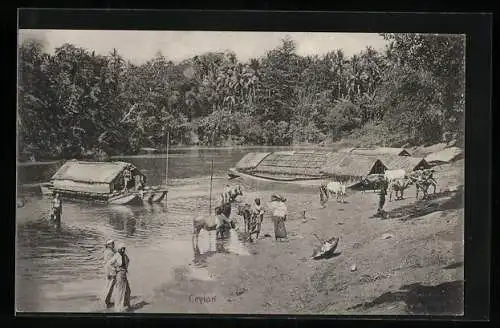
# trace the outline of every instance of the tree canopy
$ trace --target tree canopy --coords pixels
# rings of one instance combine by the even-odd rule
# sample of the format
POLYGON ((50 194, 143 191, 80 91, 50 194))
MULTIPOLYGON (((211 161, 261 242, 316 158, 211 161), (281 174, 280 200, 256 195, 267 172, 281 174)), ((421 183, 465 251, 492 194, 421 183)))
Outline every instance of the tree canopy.
POLYGON ((20 157, 34 154, 39 158, 79 157, 89 153, 104 152, 111 155, 137 152, 142 147, 164 148, 168 132, 172 144, 190 145, 194 144, 209 145, 237 144, 260 145, 290 145, 296 143, 334 142, 342 138, 366 135, 375 143, 408 144, 418 145, 453 139, 464 141, 465 38, 454 35, 405 34, 382 34, 389 44, 384 51, 379 52, 369 47, 349 58, 338 48, 320 56, 298 56, 294 41, 289 38, 283 39, 281 45, 261 57, 242 62, 231 51, 205 53, 177 63, 170 61, 160 53, 141 65, 130 63, 114 49, 104 56, 70 44, 63 44, 50 55, 39 41, 27 40, 19 46, 19 75, 18 128, 20 157))

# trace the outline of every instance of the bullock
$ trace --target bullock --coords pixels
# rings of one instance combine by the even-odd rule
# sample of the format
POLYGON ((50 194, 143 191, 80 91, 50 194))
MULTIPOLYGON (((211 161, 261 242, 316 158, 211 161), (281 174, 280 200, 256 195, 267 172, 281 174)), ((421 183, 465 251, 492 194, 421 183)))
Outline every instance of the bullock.
POLYGON ((433 186, 433 193, 436 193, 437 182, 434 178, 433 175, 435 171, 431 169, 427 170, 419 170, 415 171, 410 174, 410 178, 416 187, 416 199, 418 199, 419 191, 423 193, 422 199, 426 199, 428 196, 428 190, 430 186, 433 186))
POLYGON ((389 201, 392 201, 392 196, 393 190, 395 193, 395 200, 402 200, 404 196, 404 190, 405 190, 413 183, 411 179, 404 177, 405 178, 400 178, 391 180, 389 184, 389 201), (400 193, 399 197, 398 193, 400 193))
POLYGON ((331 196, 336 195, 337 202, 345 203, 344 197, 346 193, 346 186, 344 183, 336 181, 331 181, 333 182, 326 182, 322 183, 319 189, 320 189, 320 201, 323 206, 328 200, 330 195, 331 196))
POLYGON ((389 190, 389 201, 392 201, 392 193, 395 192, 395 200, 399 200, 403 199, 404 190, 405 190, 414 182, 408 178, 405 169, 397 169, 395 170, 386 170, 384 174, 385 178, 388 180, 389 184, 388 188, 389 190))
POLYGON ((227 185, 222 195, 223 201, 223 202, 227 203, 231 203, 235 202, 238 196, 242 196, 243 194, 243 192, 241 186, 238 185, 237 187, 231 187, 228 185, 227 185))
POLYGON ((406 174, 405 170, 403 169, 398 169, 394 170, 386 170, 384 174, 384 175, 390 183, 393 180, 397 179, 401 179, 405 178, 406 174))
POLYGON ((361 181, 361 185, 363 186, 362 193, 364 193, 367 189, 375 191, 379 189, 380 189, 381 183, 385 180, 385 176, 382 174, 370 174, 369 176, 363 177, 361 181))
POLYGON ((225 232, 235 228, 235 223, 228 217, 227 212, 229 207, 223 208, 219 206, 215 208, 215 215, 203 216, 198 216, 193 219, 193 234, 192 241, 194 246, 194 241, 196 238, 196 245, 198 244, 198 240, 199 234, 203 228, 205 230, 208 232, 216 230, 216 239, 221 239, 225 232), (226 211, 226 213, 223 212, 226 211))

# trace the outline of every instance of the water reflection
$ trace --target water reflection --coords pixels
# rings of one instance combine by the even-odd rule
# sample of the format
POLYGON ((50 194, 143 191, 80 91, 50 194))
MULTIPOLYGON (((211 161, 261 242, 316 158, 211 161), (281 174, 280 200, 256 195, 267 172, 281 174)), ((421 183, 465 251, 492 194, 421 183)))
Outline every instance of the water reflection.
MULTIPOLYGON (((136 206, 110 206, 82 203, 64 202, 61 229, 55 229, 46 218, 50 211, 50 200, 39 197, 29 197, 22 208, 16 208, 17 235, 16 302, 26 311, 79 311, 86 307, 91 299, 99 294, 102 284, 103 265, 102 258, 103 246, 107 238, 125 242, 132 261, 130 277, 134 295, 143 295, 149 293, 171 277, 174 269, 192 262, 194 266, 205 266, 209 258, 216 254, 243 256, 249 254, 246 244, 237 231, 232 230, 227 239, 216 241, 214 233, 201 232, 199 241, 202 249, 190 246, 193 229, 192 222, 193 216, 206 213, 210 206, 210 161, 213 157, 216 170, 213 181, 212 208, 216 197, 226 183, 226 169, 234 165, 247 151, 217 151, 197 150, 186 154, 195 156, 174 156, 169 159, 169 179, 170 191, 166 202, 136 206)), ((256 196, 267 200, 274 191, 284 193, 289 200, 291 220, 296 214, 296 208, 304 203, 302 187, 293 191, 288 187, 259 184, 253 185, 234 180, 233 183, 241 183, 245 194, 242 198, 251 203, 256 196)), ((150 183, 161 183, 164 178, 165 158, 132 158, 127 160, 144 169, 150 183)))
POLYGON ((207 259, 212 256, 218 253, 223 254, 227 254, 231 253, 226 249, 226 246, 228 242, 227 240, 217 240, 215 244, 215 250, 211 249, 211 247, 209 247, 209 249, 202 253, 200 250, 198 245, 193 245, 193 249, 194 257, 192 262, 194 263, 196 267, 198 267, 203 268, 207 266, 207 259))

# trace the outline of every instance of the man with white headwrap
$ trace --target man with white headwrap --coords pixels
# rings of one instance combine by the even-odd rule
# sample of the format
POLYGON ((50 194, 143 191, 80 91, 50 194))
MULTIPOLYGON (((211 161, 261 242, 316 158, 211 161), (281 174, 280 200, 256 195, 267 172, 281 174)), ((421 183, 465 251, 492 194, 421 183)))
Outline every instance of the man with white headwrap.
POLYGON ((116 280, 116 273, 114 268, 110 264, 111 259, 112 259, 116 252, 115 249, 115 245, 113 240, 108 240, 106 243, 104 253, 104 268, 106 280, 106 283, 102 297, 102 302, 104 306, 109 307, 111 306, 111 299, 116 280))
POLYGON ((117 246, 117 251, 113 257, 110 261, 110 265, 114 267, 116 274, 116 280, 114 288, 114 306, 116 312, 123 312, 127 310, 130 306, 130 300, 131 292, 129 282, 127 277, 130 260, 126 253, 126 246, 122 243, 117 246))

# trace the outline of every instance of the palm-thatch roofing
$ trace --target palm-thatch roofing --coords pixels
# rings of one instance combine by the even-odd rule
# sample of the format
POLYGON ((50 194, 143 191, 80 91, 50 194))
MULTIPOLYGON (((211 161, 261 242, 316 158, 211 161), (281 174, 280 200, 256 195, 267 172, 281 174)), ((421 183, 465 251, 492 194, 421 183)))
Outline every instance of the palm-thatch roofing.
POLYGON ((357 148, 355 147, 344 147, 346 148, 342 148, 337 151, 340 153, 350 153, 355 149, 357 148))
POLYGON ((74 161, 69 161, 62 165, 59 169, 52 177, 53 181, 62 180, 67 180, 77 182, 90 184, 95 183, 100 183, 109 184, 115 180, 127 167, 135 174, 142 174, 131 164, 123 162, 96 162, 74 161))
POLYGON ((380 154, 385 154, 401 156, 411 156, 411 155, 407 150, 403 148, 383 147, 379 147, 374 150, 380 154))
POLYGON ((247 154, 237 163, 235 167, 238 169, 253 169, 259 165, 270 153, 254 152, 252 152, 247 154))
POLYGON ((149 147, 142 147, 140 150, 143 152, 150 153, 154 153, 159 151, 158 149, 149 147))
POLYGON ((320 175, 320 170, 327 160, 329 153, 322 151, 309 151, 304 151, 276 152, 267 155, 254 169, 254 172, 286 175, 307 176, 316 176, 320 175))
POLYGON ((410 172, 419 169, 424 169, 431 168, 429 164, 425 159, 421 158, 407 156, 389 155, 377 156, 389 170, 404 169, 405 171, 410 172))
POLYGON ((350 148, 344 148, 339 150, 340 153, 347 153, 357 155, 373 156, 386 155, 410 156, 411 155, 406 149, 402 148, 382 147, 374 148, 356 148, 352 147, 350 148))
POLYGON ((335 153, 330 155, 326 164, 322 167, 320 171, 325 174, 339 177, 343 176, 358 179, 369 174, 382 173, 388 168, 378 159, 372 157, 342 153, 335 153))
POLYGON ((437 164, 446 163, 450 162, 463 158, 464 153, 462 148, 456 147, 450 147, 434 153, 429 154, 425 159, 430 165, 437 164))

